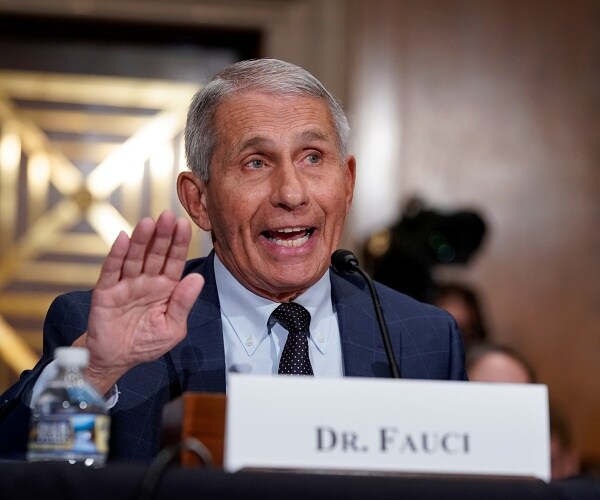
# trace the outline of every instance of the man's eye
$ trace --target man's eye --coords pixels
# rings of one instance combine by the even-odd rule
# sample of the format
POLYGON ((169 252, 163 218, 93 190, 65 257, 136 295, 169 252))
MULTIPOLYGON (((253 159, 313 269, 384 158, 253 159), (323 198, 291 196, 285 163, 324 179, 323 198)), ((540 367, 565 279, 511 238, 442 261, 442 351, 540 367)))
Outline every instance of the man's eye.
POLYGON ((315 164, 319 163, 320 159, 321 159, 319 155, 315 154, 312 154, 307 156, 307 159, 309 163, 315 164))
POLYGON ((264 162, 262 160, 256 159, 254 160, 252 160, 246 165, 253 169, 258 169, 263 167, 264 166, 264 162))

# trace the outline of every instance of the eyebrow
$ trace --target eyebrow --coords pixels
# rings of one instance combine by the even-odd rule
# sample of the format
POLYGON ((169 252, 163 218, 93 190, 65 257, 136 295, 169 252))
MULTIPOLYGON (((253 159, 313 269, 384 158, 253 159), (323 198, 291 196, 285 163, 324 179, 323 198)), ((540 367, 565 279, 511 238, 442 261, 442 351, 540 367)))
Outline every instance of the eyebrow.
MULTIPOLYGON (((253 148, 263 146, 269 144, 273 142, 272 140, 264 137, 258 136, 250 138, 243 142, 235 149, 235 153, 238 154, 249 148, 253 148)), ((321 131, 317 130, 310 130, 302 132, 299 136, 301 140, 306 141, 313 141, 311 140, 323 141, 323 142, 328 140, 327 134, 321 131)))
POLYGON ((328 137, 324 132, 317 130, 308 130, 310 131, 305 131, 300 135, 301 139, 306 140, 310 140, 327 141, 328 137))
POLYGON ((243 142, 235 149, 235 153, 238 154, 249 148, 252 148, 264 145, 272 142, 271 140, 260 136, 255 136, 243 142))

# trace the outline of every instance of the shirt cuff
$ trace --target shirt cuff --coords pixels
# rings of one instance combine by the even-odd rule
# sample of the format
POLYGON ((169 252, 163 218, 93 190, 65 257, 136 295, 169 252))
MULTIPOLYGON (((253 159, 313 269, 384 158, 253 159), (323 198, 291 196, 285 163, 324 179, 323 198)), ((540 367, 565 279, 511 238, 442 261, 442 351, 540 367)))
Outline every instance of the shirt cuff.
MULTIPOLYGON (((25 396, 25 403, 32 409, 32 401, 35 401, 49 381, 57 375, 58 371, 57 361, 53 360, 44 368, 38 377, 29 395, 29 397, 25 396)), ((120 392, 116 383, 115 383, 104 396, 105 406, 106 411, 111 410, 117 403, 119 398, 120 392)))
POLYGON ((111 410, 117 403, 119 399, 120 392, 116 383, 115 383, 104 396, 105 403, 105 407, 107 411, 111 410))

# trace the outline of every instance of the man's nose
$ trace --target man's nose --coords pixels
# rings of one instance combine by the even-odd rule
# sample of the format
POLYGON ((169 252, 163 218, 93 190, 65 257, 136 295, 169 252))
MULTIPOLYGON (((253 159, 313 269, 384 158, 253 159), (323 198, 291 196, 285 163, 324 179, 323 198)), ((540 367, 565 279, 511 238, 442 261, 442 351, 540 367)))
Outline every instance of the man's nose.
POLYGON ((306 180, 303 175, 301 169, 290 160, 282 162, 278 165, 272 178, 272 203, 277 206, 282 206, 289 209, 295 209, 307 203, 307 191, 306 180))

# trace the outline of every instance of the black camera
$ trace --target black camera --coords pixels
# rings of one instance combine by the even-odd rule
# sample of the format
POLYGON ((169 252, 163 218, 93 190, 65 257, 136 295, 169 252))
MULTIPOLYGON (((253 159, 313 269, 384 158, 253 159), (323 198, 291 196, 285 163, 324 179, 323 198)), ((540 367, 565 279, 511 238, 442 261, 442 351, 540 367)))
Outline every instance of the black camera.
POLYGON ((367 243, 364 253, 365 266, 374 279, 420 300, 428 300, 428 294, 433 287, 431 272, 434 266, 443 265, 467 264, 482 244, 486 231, 486 224, 477 212, 470 210, 461 210, 444 212, 426 207, 421 199, 413 198, 407 204, 399 220, 389 229, 372 235, 367 243))

